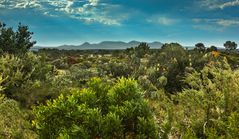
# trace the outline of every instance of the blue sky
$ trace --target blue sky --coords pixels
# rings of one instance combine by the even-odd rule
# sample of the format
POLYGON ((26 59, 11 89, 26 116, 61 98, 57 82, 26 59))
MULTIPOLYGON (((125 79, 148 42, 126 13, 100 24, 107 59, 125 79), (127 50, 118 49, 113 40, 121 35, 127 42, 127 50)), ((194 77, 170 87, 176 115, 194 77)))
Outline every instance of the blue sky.
POLYGON ((203 42, 208 46, 212 45, 221 46, 227 40, 231 40, 239 43, 239 0, 0 0, 0 21, 5 22, 8 26, 16 28, 19 22, 29 26, 30 30, 34 32, 34 37, 33 39, 37 41, 37 45, 50 46, 55 46, 65 44, 80 44, 87 41, 94 43, 107 40, 126 41, 134 40, 151 42, 154 41, 159 41, 164 43, 169 42, 178 42, 184 45, 191 46, 198 42, 203 42))

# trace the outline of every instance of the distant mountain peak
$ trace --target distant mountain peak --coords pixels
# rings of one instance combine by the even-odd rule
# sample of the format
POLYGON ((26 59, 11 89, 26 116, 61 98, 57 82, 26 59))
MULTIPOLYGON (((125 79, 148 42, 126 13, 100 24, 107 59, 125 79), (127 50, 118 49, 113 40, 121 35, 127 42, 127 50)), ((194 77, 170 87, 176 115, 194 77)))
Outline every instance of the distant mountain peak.
MULTIPOLYGON (((54 47, 54 48, 68 50, 78 50, 95 49, 124 49, 132 47, 136 47, 137 46, 142 42, 133 40, 133 41, 128 42, 118 41, 103 41, 99 43, 92 43, 86 42, 80 45, 62 45, 58 47, 54 47)), ((151 47, 149 48, 161 48, 162 45, 164 45, 160 42, 154 41, 156 42, 149 43, 147 44, 151 47)), ((44 48, 49 48, 51 47, 45 47, 44 48)), ((37 47, 35 48, 39 48, 39 47, 37 47)), ((40 47, 41 48, 43 48, 43 47, 40 47)))
POLYGON ((81 45, 92 45, 88 42, 86 42, 81 45))
POLYGON ((130 43, 128 44, 137 43, 141 43, 141 42, 134 40, 127 43, 130 43))
POLYGON ((84 44, 91 44, 89 42, 85 42, 84 44))

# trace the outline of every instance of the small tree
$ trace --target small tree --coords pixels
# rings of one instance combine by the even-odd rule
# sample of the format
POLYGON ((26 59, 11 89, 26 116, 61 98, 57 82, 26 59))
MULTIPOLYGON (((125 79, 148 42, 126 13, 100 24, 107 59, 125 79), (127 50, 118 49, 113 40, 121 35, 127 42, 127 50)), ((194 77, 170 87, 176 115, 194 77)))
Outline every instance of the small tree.
POLYGON ((135 52, 136 56, 140 58, 144 57, 144 55, 148 53, 150 48, 147 43, 143 42, 141 43, 136 47, 135 48, 135 52))
POLYGON ((34 44, 36 44, 36 41, 31 41, 33 33, 34 32, 30 32, 28 26, 21 25, 21 23, 19 23, 18 29, 16 33, 15 31, 16 39, 16 46, 19 51, 23 53, 25 53, 32 47, 33 47, 34 44))
POLYGON ((14 32, 13 28, 9 27, 5 27, 7 26, 5 24, 0 22, 0 48, 2 52, 4 52, 12 54, 23 54, 27 52, 36 42, 37 41, 31 41, 33 33, 29 31, 28 27, 26 26, 21 25, 21 23, 19 23, 18 28, 16 32, 14 32))
POLYGON ((201 52, 205 52, 205 48, 206 49, 204 44, 202 43, 198 43, 196 44, 195 45, 195 49, 201 52))
POLYGON ((226 49, 227 50, 235 50, 237 48, 237 44, 234 42, 230 41, 226 41, 224 44, 224 46, 226 49))
POLYGON ((167 79, 167 83, 165 87, 166 91, 172 93, 178 91, 180 91, 182 88, 182 76, 185 70, 185 66, 186 68, 189 64, 188 52, 179 44, 177 43, 172 43, 168 44, 164 44, 161 49, 160 52, 157 57, 158 57, 157 60, 160 65, 160 71, 162 72, 157 72, 161 74, 161 75, 157 74, 160 76, 156 77, 157 80, 155 81, 158 82, 158 78, 163 75, 162 74, 163 73, 167 79))
POLYGON ((207 52, 218 51, 217 47, 212 45, 211 47, 207 49, 207 52))

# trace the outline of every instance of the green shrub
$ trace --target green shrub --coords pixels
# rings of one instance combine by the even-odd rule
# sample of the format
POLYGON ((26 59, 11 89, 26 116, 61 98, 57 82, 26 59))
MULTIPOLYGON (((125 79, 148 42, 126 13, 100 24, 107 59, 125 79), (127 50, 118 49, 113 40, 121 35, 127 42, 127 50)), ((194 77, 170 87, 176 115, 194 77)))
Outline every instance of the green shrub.
POLYGON ((157 127, 151 111, 147 101, 143 100, 143 95, 135 81, 131 79, 119 78, 113 86, 97 78, 93 78, 88 84, 88 88, 81 90, 73 90, 72 95, 66 96, 61 95, 56 99, 52 101, 48 101, 46 105, 41 105, 33 109, 36 119, 32 122, 41 138, 62 138, 66 137, 73 138, 158 138, 157 127))
POLYGON ((28 139, 32 139, 37 138, 37 137, 36 133, 31 130, 31 126, 30 122, 27 121, 26 115, 19 107, 18 103, 14 100, 6 98, 4 95, 0 94, 0 134, 0 138, 8 139, 12 139, 12 138, 16 139, 21 138, 28 139))
POLYGON ((180 110, 177 114, 178 125, 180 128, 180 132, 182 132, 191 127, 193 133, 194 133, 199 137, 217 138, 222 137, 229 138, 238 138, 237 134, 238 128, 234 123, 238 122, 235 117, 238 115, 239 99, 239 70, 233 71, 231 70, 225 59, 222 61, 212 61, 199 72, 193 70, 186 75, 185 81, 188 85, 188 88, 178 95, 178 99, 177 100, 179 104, 175 107, 180 110))
MULTIPOLYGON (((29 52, 24 55, 25 56, 20 57, 8 54, 6 54, 0 57, 0 73, 1 73, 4 80, 2 84, 2 85, 5 89, 4 93, 7 97, 12 98, 18 101, 23 105, 27 105, 28 101, 31 101, 31 97, 31 96, 35 96, 32 98, 37 99, 38 94, 37 93, 36 89, 39 89, 39 85, 41 87, 45 86, 45 90, 49 88, 49 86, 52 81, 49 81, 52 77, 54 74, 53 66, 49 64, 45 61, 44 57, 39 56, 29 52)), ((46 90, 45 92, 44 90, 45 96, 49 95, 46 90)), ((31 104, 34 102, 32 100, 31 104)), ((34 103, 36 102, 35 100, 34 103)))

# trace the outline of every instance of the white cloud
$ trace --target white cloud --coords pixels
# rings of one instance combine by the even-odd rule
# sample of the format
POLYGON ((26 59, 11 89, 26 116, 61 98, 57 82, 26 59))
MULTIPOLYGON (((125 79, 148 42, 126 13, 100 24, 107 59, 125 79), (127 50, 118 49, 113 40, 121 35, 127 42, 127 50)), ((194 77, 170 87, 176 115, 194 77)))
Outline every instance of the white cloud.
POLYGON ((202 0, 204 1, 199 1, 199 3, 200 3, 202 7, 207 7, 209 9, 223 9, 229 7, 239 6, 239 0, 231 0, 226 2, 222 0, 202 0))
POLYGON ((36 10, 42 13, 43 15, 55 17, 64 16, 71 18, 77 19, 87 23, 92 23, 96 22, 107 25, 121 25, 122 21, 127 18, 127 13, 123 12, 124 13, 118 13, 118 10, 120 10, 120 8, 118 5, 108 4, 100 2, 100 0, 8 0, 2 1, 0 0, 0 6, 3 4, 4 8, 11 9, 20 9, 31 8, 36 10))
POLYGON ((98 22, 107 25, 121 25, 121 22, 128 17, 125 16, 125 14, 120 14, 112 15, 112 12, 110 11, 118 10, 116 9, 120 8, 115 5, 106 4, 102 3, 97 3, 100 1, 96 0, 89 0, 89 3, 85 3, 81 6, 74 6, 74 3, 71 3, 66 6, 65 11, 67 13, 71 13, 70 16, 72 18, 81 20, 87 23, 91 23, 98 22), (105 10, 102 10, 103 9, 105 10))
POLYGON ((72 13, 74 10, 70 7, 75 3, 72 1, 67 1, 67 6, 66 4, 65 11, 68 13, 72 13))
POLYGON ((90 4, 90 5, 95 6, 97 6, 99 1, 100 0, 89 0, 90 4))
POLYGON ((239 20, 230 20, 220 19, 219 21, 218 19, 216 23, 219 25, 221 25, 225 27, 235 26, 239 26, 239 20))
POLYGON ((55 7, 64 7, 64 6, 66 2, 67 1, 57 1, 51 0, 53 1, 47 1, 48 4, 55 7))
POLYGON ((215 9, 220 7, 218 7, 219 1, 217 0, 204 0, 200 1, 197 1, 197 5, 198 4, 202 7, 204 7, 210 9, 215 9))
POLYGON ((18 8, 16 9, 31 8, 40 8, 41 6, 40 2, 37 0, 14 0, 16 1, 8 0, 1 0, 0 3, 0 5, 2 5, 5 7, 3 8, 13 9, 18 8))
POLYGON ((192 26, 197 29, 213 31, 217 31, 221 32, 228 28, 235 27, 239 27, 239 20, 235 19, 204 19, 196 18, 191 20, 196 24, 192 26))
POLYGON ((191 20, 195 23, 199 23, 204 21, 204 19, 196 18, 195 18, 191 20))
POLYGON ((116 19, 110 19, 103 16, 99 16, 87 17, 77 17, 75 16, 74 18, 83 20, 84 21, 87 23, 92 23, 97 21, 98 22, 102 23, 106 25, 121 25, 120 21, 116 19))
POLYGON ((154 23, 168 26, 170 25, 177 24, 175 23, 179 22, 179 20, 171 18, 169 18, 165 16, 156 15, 158 16, 153 16, 147 20, 149 23, 154 23))
POLYGON ((81 20, 87 23, 91 23, 98 22, 107 25, 121 25, 121 22, 127 18, 127 15, 125 14, 119 14, 113 15, 109 14, 109 12, 112 11, 108 9, 104 11, 102 11, 96 8, 88 7, 89 5, 78 9, 75 14, 72 14, 71 17, 77 19, 81 20))
POLYGON ((239 26, 239 20, 237 19, 207 19, 195 18, 191 20, 195 23, 204 23, 218 25, 226 27, 239 26))
POLYGON ((79 7, 81 8, 78 8, 78 10, 81 14, 82 13, 85 11, 83 7, 79 7))
POLYGON ((222 9, 226 8, 227 7, 239 6, 239 0, 235 0, 233 1, 227 2, 220 5, 219 7, 222 9))

